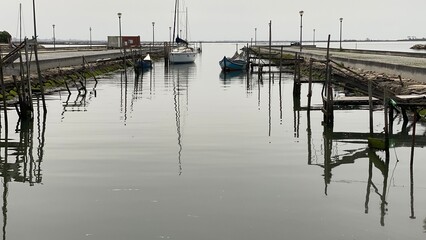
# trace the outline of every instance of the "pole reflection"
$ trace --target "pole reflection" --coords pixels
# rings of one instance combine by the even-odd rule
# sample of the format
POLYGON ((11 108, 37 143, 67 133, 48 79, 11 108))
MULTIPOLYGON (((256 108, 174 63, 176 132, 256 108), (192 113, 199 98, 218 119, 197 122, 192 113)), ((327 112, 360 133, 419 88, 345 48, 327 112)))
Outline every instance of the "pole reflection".
MULTIPOLYGON (((61 120, 65 120, 65 114, 68 112, 86 112, 88 107, 93 99, 97 97, 97 86, 98 82, 99 81, 95 80, 91 91, 90 90, 88 95, 86 92, 82 95, 81 91, 77 91, 75 96, 71 102, 73 92, 69 92, 65 101, 62 102, 62 105, 61 120)), ((87 81, 86 83, 86 89, 87 87, 87 81)), ((60 94, 61 98, 63 97, 60 94)))
MULTIPOLYGON (((332 182, 333 170, 344 164, 354 164, 356 160, 364 159, 368 159, 368 177, 366 183, 366 191, 364 205, 364 213, 369 215, 371 202, 371 194, 377 195, 379 199, 380 225, 385 227, 385 218, 389 210, 389 203, 387 197, 390 190, 390 182, 392 181, 394 173, 399 161, 396 155, 394 170, 390 176, 390 166, 391 160, 389 148, 382 150, 369 147, 367 139, 371 136, 380 139, 384 139, 384 133, 379 133, 373 134, 367 133, 349 132, 335 132, 332 127, 324 126, 322 143, 324 148, 323 151, 324 161, 321 163, 313 162, 314 155, 317 151, 313 147, 310 112, 307 112, 307 131, 308 165, 318 166, 324 169, 323 177, 324 181, 324 194, 329 196, 328 187, 332 182), (380 172, 380 176, 374 177, 374 172, 380 172), (382 181, 377 182, 378 177, 382 181)), ((416 133, 416 120, 410 127, 413 131, 411 136, 406 136, 407 130, 403 128, 399 133, 394 133, 390 136, 392 148, 411 148, 411 153, 410 170, 409 174, 410 178, 410 219, 416 219, 414 205, 414 175, 413 168, 414 154, 413 150, 416 146, 422 148, 426 146, 426 142, 424 138, 425 132, 421 134, 416 133), (422 139, 417 141, 414 139, 422 139)))
POLYGON ((10 188, 12 182, 21 183, 28 183, 30 187, 42 183, 43 177, 42 164, 44 155, 46 126, 46 116, 41 110, 40 98, 37 98, 36 107, 36 119, 18 119, 13 134, 10 135, 6 128, 5 135, 0 142, 0 176, 2 179, 3 185, 2 201, 3 199, 2 209, 3 223, 2 227, 3 239, 7 239, 8 209, 8 197, 10 188), (36 121, 36 127, 34 127, 34 121, 36 121))

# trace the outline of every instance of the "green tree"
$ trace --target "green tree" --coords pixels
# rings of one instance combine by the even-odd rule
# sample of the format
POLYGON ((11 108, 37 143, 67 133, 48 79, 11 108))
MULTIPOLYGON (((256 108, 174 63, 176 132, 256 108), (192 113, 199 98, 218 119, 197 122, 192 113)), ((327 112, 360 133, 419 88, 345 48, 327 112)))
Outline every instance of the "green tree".
POLYGON ((11 39, 11 35, 6 31, 0 31, 0 43, 9 43, 11 39))

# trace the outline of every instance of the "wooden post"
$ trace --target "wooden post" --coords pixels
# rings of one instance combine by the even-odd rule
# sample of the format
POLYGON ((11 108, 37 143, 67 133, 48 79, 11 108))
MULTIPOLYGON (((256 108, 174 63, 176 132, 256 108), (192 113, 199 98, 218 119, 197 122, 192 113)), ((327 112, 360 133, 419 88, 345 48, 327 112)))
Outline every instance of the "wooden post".
POLYGON ((269 81, 271 81, 271 51, 272 39, 272 35, 271 30, 272 32, 271 28, 272 22, 271 20, 269 23, 269 81))
POLYGON ((392 135, 393 133, 393 128, 394 112, 394 108, 393 106, 389 106, 389 117, 388 115, 389 119, 389 134, 392 135))
POLYGON ((249 48, 247 43, 246 52, 247 63, 246 66, 246 72, 250 67, 250 63, 251 65, 250 60, 250 53, 249 48))
POLYGON ((414 154, 416 127, 417 122, 419 117, 417 113, 418 112, 414 112, 414 119, 412 137, 411 155, 410 158, 410 184, 411 210, 411 214, 410 218, 413 219, 415 219, 416 218, 414 212, 414 171, 413 166, 414 158, 414 154))
POLYGON ((281 46, 280 51, 280 59, 279 57, 280 61, 279 74, 279 80, 281 84, 282 76, 282 69, 283 53, 283 46, 281 46))
POLYGON ((370 134, 371 136, 374 132, 373 125, 373 109, 372 92, 372 80, 368 80, 368 85, 369 103, 369 126, 370 134))
POLYGON ((308 96, 307 94, 308 100, 308 113, 310 112, 311 106, 312 89, 312 70, 313 64, 313 60, 311 57, 310 61, 309 70, 309 77, 308 92, 308 96))
POLYGON ((293 92, 293 96, 296 97, 300 97, 301 88, 300 79, 300 54, 296 53, 295 58, 295 68, 294 77, 293 92))
POLYGON ((1 57, 1 52, 0 54, 0 77, 1 89, 3 97, 3 102, 4 116, 6 133, 7 135, 8 129, 8 119, 7 114, 6 97, 6 93, 4 81, 3 68, 3 61, 1 57))
POLYGON ((388 112, 388 93, 386 87, 384 90, 384 98, 383 102, 384 108, 384 121, 385 127, 384 125, 385 141, 385 149, 388 149, 389 147, 389 129, 388 112))
POLYGON ((328 35, 327 51, 326 60, 326 109, 326 117, 325 117, 327 126, 328 125, 332 127, 334 118, 333 109, 333 102, 332 95, 333 89, 332 91, 331 76, 331 70, 329 54, 330 48, 330 35, 328 35))
POLYGON ((297 68, 298 64, 297 66, 298 53, 296 51, 295 55, 294 60, 295 58, 294 65, 294 82, 296 81, 297 77, 297 68))
MULTIPOLYGON (((3 106, 4 104, 3 108, 6 110, 7 109, 6 104, 5 96, 3 88, 4 83, 3 66, 3 61, 1 55, 1 48, 0 51, 0 81, 2 85, 3 99, 3 106)), ((7 118, 6 119, 6 114, 5 117, 5 122, 7 118)), ((0 127, 1 125, 1 120, 0 122, 0 127)), ((7 113, 6 111, 5 113, 7 113)))
POLYGON ((41 94, 43 105, 44 114, 46 115, 47 113, 47 109, 45 101, 44 92, 44 85, 41 73, 41 71, 38 56, 38 47, 37 36, 36 17, 36 11, 35 0, 33 0, 33 13, 34 33, 34 40, 33 44, 34 48, 34 53, 36 64, 37 71, 41 94))

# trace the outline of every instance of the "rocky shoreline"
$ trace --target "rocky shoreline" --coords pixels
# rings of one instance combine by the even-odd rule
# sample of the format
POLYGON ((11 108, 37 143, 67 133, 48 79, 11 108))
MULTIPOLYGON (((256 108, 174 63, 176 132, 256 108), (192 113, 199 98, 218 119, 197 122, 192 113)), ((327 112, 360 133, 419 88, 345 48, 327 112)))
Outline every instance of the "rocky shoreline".
MULTIPOLYGON (((66 89, 67 84, 71 85, 78 81, 83 80, 82 78, 90 79, 107 73, 116 71, 122 68, 122 61, 107 61, 90 64, 89 66, 76 66, 63 68, 59 68, 49 69, 42 72, 43 85, 45 93, 66 89)), ((8 103, 12 104, 18 100, 18 96, 17 83, 13 80, 12 76, 4 76, 5 88, 5 97, 8 103)), ((38 79, 38 76, 34 74, 30 78, 32 91, 36 94, 40 93, 40 87, 38 79)), ((3 94, 0 93, 0 102, 3 98, 3 94)))

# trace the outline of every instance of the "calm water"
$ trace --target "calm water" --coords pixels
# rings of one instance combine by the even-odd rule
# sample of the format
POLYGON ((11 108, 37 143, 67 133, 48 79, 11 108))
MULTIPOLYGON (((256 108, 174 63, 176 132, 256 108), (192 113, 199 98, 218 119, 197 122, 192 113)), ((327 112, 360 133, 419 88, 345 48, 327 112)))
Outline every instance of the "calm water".
MULTIPOLYGON (((28 126, 17 124, 16 112, 9 110, 9 130, 6 145, 4 129, 2 133, 1 157, 3 239, 15 240, 28 239, 100 239, 212 239, 325 239, 424 239, 426 235, 426 188, 425 137, 418 137, 415 150, 414 173, 410 174, 411 123, 408 127, 409 135, 400 138, 391 149, 388 168, 384 165, 385 152, 369 150, 363 133, 368 132, 368 112, 360 110, 344 110, 336 112, 333 138, 322 128, 322 112, 312 111, 309 117, 305 111, 299 111, 292 96, 292 80, 290 75, 284 75, 281 85, 276 74, 273 83, 265 76, 262 83, 257 81, 257 76, 221 76, 218 61, 225 55, 232 55, 236 47, 232 44, 212 45, 204 44, 204 51, 193 65, 172 66, 167 70, 162 62, 156 62, 153 70, 136 79, 132 72, 111 74, 100 79, 97 85, 90 79, 87 86, 90 91, 84 99, 74 91, 70 97, 66 91, 47 96, 48 114, 44 122, 37 105, 34 123, 28 126)), ((375 114, 375 132, 383 131, 383 112, 378 110, 375 114)), ((321 85, 314 85, 314 104, 319 105, 321 85)), ((303 85, 301 105, 305 107, 307 87, 303 85)), ((424 135, 426 130, 422 124, 417 124, 417 135, 424 135)), ((394 131, 403 135, 397 118, 394 131)))

